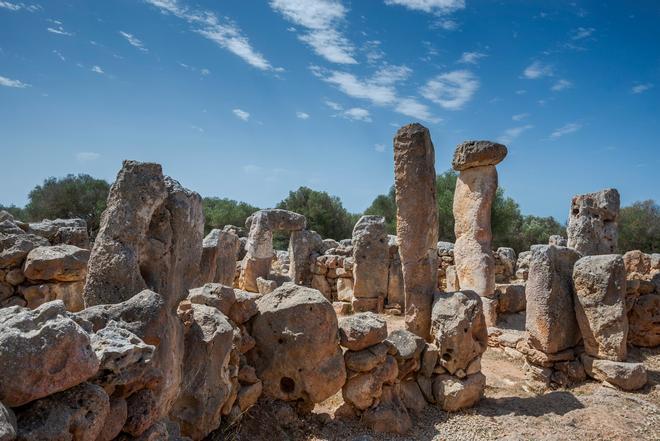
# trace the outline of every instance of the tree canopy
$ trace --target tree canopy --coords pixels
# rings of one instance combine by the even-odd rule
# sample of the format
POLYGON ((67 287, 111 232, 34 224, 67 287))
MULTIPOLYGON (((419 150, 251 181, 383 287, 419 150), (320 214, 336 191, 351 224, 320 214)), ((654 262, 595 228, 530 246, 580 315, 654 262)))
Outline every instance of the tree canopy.
POLYGON ((660 253, 660 206, 652 200, 634 202, 632 205, 622 208, 620 212, 619 223, 619 250, 625 251, 630 250, 640 250, 647 253, 660 253))
POLYGON ((240 227, 244 227, 246 218, 260 209, 245 202, 240 202, 226 198, 207 197, 203 199, 203 207, 205 219, 205 231, 206 233, 215 228, 221 228, 226 225, 234 225, 240 227))

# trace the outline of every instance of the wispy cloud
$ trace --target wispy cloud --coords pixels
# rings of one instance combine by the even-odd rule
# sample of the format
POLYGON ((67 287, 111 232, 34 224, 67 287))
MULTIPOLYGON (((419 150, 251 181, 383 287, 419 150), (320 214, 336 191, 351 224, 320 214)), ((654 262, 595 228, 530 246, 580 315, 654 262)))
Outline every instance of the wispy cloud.
POLYGON ((66 59, 59 51, 55 50, 53 50, 52 53, 56 55, 61 61, 66 61, 66 59))
POLYGON ((638 84, 633 86, 631 90, 632 94, 640 94, 652 88, 654 84, 650 83, 644 83, 642 84, 638 84))
POLYGON ((30 84, 24 83, 18 80, 11 79, 3 76, 0 76, 0 86, 15 88, 25 88, 30 87, 30 84))
POLYGON ((194 26, 194 31, 236 55, 252 66, 258 69, 277 71, 281 68, 274 68, 264 56, 253 48, 249 40, 242 32, 238 25, 226 18, 220 19, 213 11, 191 9, 176 0, 146 0, 146 2, 158 8, 161 12, 171 14, 186 21, 194 26))
POLYGON ((527 67, 523 72, 523 77, 527 79, 537 79, 554 75, 554 68, 552 65, 543 63, 539 61, 535 61, 527 67))
POLYGON ((374 64, 382 60, 385 56, 385 52, 381 48, 381 41, 377 40, 372 40, 365 42, 361 50, 364 52, 368 63, 374 64))
POLYGON ((132 34, 124 31, 119 31, 119 34, 127 40, 129 44, 144 52, 148 52, 148 49, 144 46, 143 42, 132 34))
MULTIPOLYGON (((65 30, 61 24, 57 24, 53 27, 49 27, 46 29, 47 31, 58 35, 67 36, 73 36, 74 34, 65 30)), ((60 22, 54 21, 54 23, 58 23, 60 22)))
POLYGON ((301 111, 297 112, 296 113, 296 117, 300 119, 305 120, 310 118, 310 116, 309 114, 305 112, 299 112, 301 111))
POLYGON ((476 76, 471 72, 467 70, 456 70, 439 75, 429 81, 422 87, 421 92, 422 96, 438 104, 444 108, 450 110, 459 110, 470 100, 478 89, 480 84, 476 76))
POLYGON ((374 145, 374 150, 380 153, 383 153, 385 150, 385 145, 380 143, 378 143, 374 145))
POLYGON ((94 65, 91 69, 92 72, 99 74, 103 74, 105 73, 101 67, 97 65, 94 65))
POLYGON ((270 0, 271 8, 283 15, 289 21, 305 29, 299 37, 300 40, 308 44, 316 54, 333 63, 342 64, 356 64, 357 62, 354 56, 355 48, 351 41, 344 36, 341 29, 344 23, 347 10, 339 0, 270 0))
POLYGON ((254 164, 247 164, 242 167, 243 171, 248 174, 258 173, 258 172, 262 171, 262 167, 254 164))
POLYGON ((237 109, 239 108, 231 110, 235 116, 242 120, 247 122, 248 121, 250 117, 250 113, 241 109, 237 109))
POLYGON ((431 13, 437 13, 444 14, 465 8, 465 0, 385 0, 386 5, 398 5, 403 6, 409 9, 431 13))
POLYGON ((350 120, 360 121, 367 122, 371 122, 372 120, 370 116, 370 112, 366 109, 357 107, 352 108, 348 109, 342 113, 342 116, 350 120))
POLYGON ((87 162, 97 160, 100 156, 100 154, 95 152, 80 152, 76 154, 76 159, 80 162, 87 162))
POLYGON ((416 119, 433 123, 439 123, 442 119, 437 117, 432 114, 426 105, 411 97, 403 98, 398 101, 394 110, 399 113, 416 119))
POLYGON ((528 123, 527 125, 506 129, 502 135, 498 138, 498 142, 506 144, 510 144, 516 139, 524 132, 533 128, 534 126, 528 123))
POLYGON ((595 31, 595 29, 591 27, 587 28, 583 27, 579 27, 571 31, 570 39, 575 40, 575 41, 584 39, 590 37, 595 31))
POLYGON ((568 134, 574 133, 582 128, 582 125, 578 123, 568 123, 552 132, 550 136, 551 139, 557 139, 568 134))
POLYGON ((456 21, 452 19, 446 18, 442 18, 433 23, 432 27, 436 28, 440 28, 447 31, 454 31, 458 29, 460 24, 456 21))
POLYGON ((487 56, 488 55, 478 52, 464 52, 458 62, 460 63, 471 64, 476 64, 480 61, 479 60, 487 56))
POLYGON ((559 79, 559 80, 555 82, 551 88, 552 91, 560 91, 564 90, 573 86, 573 84, 571 81, 564 79, 559 79))
POLYGON ((0 1, 0 8, 5 9, 12 11, 17 11, 24 10, 30 12, 35 12, 42 9, 40 5, 27 5, 23 3, 17 3, 6 1, 0 1))
POLYGON ((512 116, 512 120, 515 121, 521 121, 524 119, 528 118, 530 115, 529 113, 520 113, 522 114, 517 114, 512 116))

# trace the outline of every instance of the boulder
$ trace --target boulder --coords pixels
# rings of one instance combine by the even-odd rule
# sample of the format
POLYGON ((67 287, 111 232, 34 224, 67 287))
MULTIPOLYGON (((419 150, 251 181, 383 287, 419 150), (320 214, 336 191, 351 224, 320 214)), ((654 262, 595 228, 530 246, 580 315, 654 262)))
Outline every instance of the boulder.
POLYGON ((401 127, 397 132, 394 139, 395 180, 397 215, 397 236, 399 240, 399 252, 402 269, 405 300, 400 306, 405 306, 406 328, 425 339, 430 339, 430 315, 432 298, 437 282, 437 242, 438 238, 437 227, 435 153, 428 128, 416 123, 401 127))
POLYGON ((16 418, 14 412, 10 409, 0 402, 0 441, 12 441, 15 439, 17 430, 16 425, 16 418))
POLYGON ((8 234, 0 233, 0 268, 10 268, 20 266, 31 250, 37 247, 50 245, 48 241, 42 237, 29 234, 23 234, 23 232, 18 234, 8 234))
POLYGON ((119 435, 127 419, 127 404, 125 398, 111 397, 109 403, 109 410, 102 429, 95 441, 112 441, 119 435))
POLYGON ((101 432, 110 408, 108 396, 100 386, 87 383, 83 383, 72 388, 38 400, 20 408, 16 409, 17 424, 18 426, 17 441, 50 441, 70 440, 75 441, 95 441, 101 432))
POLYGON ((513 248, 505 247, 499 247, 494 253, 496 283, 508 283, 513 276, 515 275, 516 261, 517 260, 515 251, 513 248))
POLYGON ((60 219, 50 220, 46 219, 36 223, 30 223, 26 232, 37 235, 45 238, 53 245, 57 245, 61 244, 72 245, 86 249, 90 249, 89 236, 87 229, 87 224, 85 220, 78 218, 73 219, 60 219))
POLYGON ((549 237, 548 244, 550 245, 563 246, 567 246, 567 239, 563 237, 560 235, 552 235, 549 237))
POLYGON ((570 248, 551 245, 544 245, 534 249, 530 265, 529 276, 526 286, 526 316, 525 325, 533 347, 547 353, 556 353, 576 345, 581 337, 575 313, 574 300, 574 289, 572 276, 574 263, 580 258, 579 253, 570 248))
POLYGON ((343 356, 339 343, 337 317, 331 304, 316 290, 288 283, 257 300, 258 313, 252 320, 252 335, 257 345, 247 354, 249 363, 256 368, 258 377, 263 381, 263 396, 287 401, 302 400, 309 403, 318 403, 328 398, 338 391, 345 382, 346 374, 343 356))
POLYGON ((363 414, 361 419, 362 423, 371 428, 374 432, 404 434, 408 432, 412 426, 412 421, 401 398, 398 385, 384 386, 380 402, 374 407, 367 409, 363 414))
POLYGON ((21 373, 17 375, 0 375, 0 401, 9 406, 15 407, 72 387, 95 375, 99 367, 99 361, 91 347, 89 335, 65 309, 63 302, 54 300, 34 310, 29 310, 18 307, 0 308, 0 372, 9 373, 21 373))
POLYGON ((83 291, 84 289, 84 281, 79 281, 75 282, 45 283, 27 286, 21 286, 19 290, 21 294, 25 299, 29 308, 34 309, 43 304, 55 300, 62 300, 67 310, 73 312, 81 311, 84 307, 83 291))
POLYGON ((627 354, 628 321, 626 314, 626 274, 623 258, 619 255, 600 255, 596 256, 585 256, 576 262, 573 271, 573 278, 575 290, 575 309, 577 320, 582 336, 584 347, 587 354, 593 357, 615 361, 625 361, 627 354))
POLYGON ((459 370, 466 370, 472 360, 478 357, 486 350, 488 337, 485 321, 483 314, 480 297, 472 291, 460 291, 452 293, 437 293, 434 298, 432 314, 432 331, 439 353, 438 363, 450 373, 454 374, 459 370))
POLYGON ((459 172, 470 168, 485 166, 494 166, 501 162, 506 156, 508 152, 506 146, 489 141, 478 141, 466 141, 458 145, 454 153, 452 163, 452 167, 459 172))
POLYGON ((648 294, 639 297, 634 303, 628 316, 629 327, 628 341, 634 345, 645 347, 655 347, 660 345, 660 294, 648 294))
POLYGON ((392 385, 396 383, 398 374, 397 363, 395 359, 391 356, 387 355, 384 363, 379 365, 371 371, 351 376, 342 387, 342 394, 344 401, 359 410, 365 410, 377 403, 381 397, 384 385, 392 385))
POLYGON ((486 377, 480 372, 461 379, 450 375, 443 374, 436 377, 433 381, 433 394, 436 401, 444 411, 453 412, 474 406, 479 400, 485 387, 486 381, 486 377))
POLYGON ((498 311, 504 313, 514 313, 524 311, 526 308, 525 284, 519 283, 513 283, 509 284, 496 284, 496 295, 498 307, 498 311))
POLYGON ((586 354, 582 354, 581 359, 587 375, 599 381, 604 381, 629 392, 641 388, 647 383, 647 371, 642 363, 630 363, 607 360, 595 359, 586 354))
POLYGON ((353 270, 354 282, 353 293, 356 298, 385 298, 387 294, 387 283, 389 271, 389 250, 384 218, 379 216, 362 216, 354 226, 352 240, 355 263, 353 270))
POLYGON ((421 354, 424 349, 426 344, 424 339, 410 331, 403 329, 398 329, 389 334, 385 342, 396 359, 398 367, 398 375, 400 379, 405 379, 411 374, 418 371, 421 366, 421 354))
POLYGON ((203 240, 203 248, 200 266, 201 278, 200 283, 207 283, 213 282, 222 284, 232 286, 234 280, 236 269, 236 265, 240 244, 239 237, 234 233, 217 229, 213 229, 203 240))
POLYGON ((574 196, 572 199, 567 228, 567 246, 574 249, 584 256, 616 253, 618 238, 618 220, 620 204, 620 196, 618 190, 609 188, 598 192, 574 196))
POLYGON ((388 352, 388 347, 384 344, 377 344, 366 349, 355 351, 349 350, 345 352, 344 357, 346 368, 355 372, 368 372, 380 365, 384 363, 388 352))
POLYGON ((350 350, 355 351, 359 351, 382 342, 386 339, 388 334, 386 321, 382 318, 375 314, 370 312, 365 312, 342 318, 339 322, 339 330, 340 344, 350 350))
POLYGON ((400 383, 400 391, 401 399, 406 408, 416 413, 422 412, 427 407, 427 402, 417 382, 413 380, 409 381, 404 381, 400 383))
POLYGON ((209 283, 201 287, 190 290, 187 299, 194 304, 202 304, 216 308, 236 324, 242 324, 246 322, 258 312, 256 301, 260 295, 237 289, 227 286, 215 283, 209 283))
POLYGON ((290 258, 289 275, 292 281, 297 284, 301 285, 310 286, 312 275, 311 269, 312 254, 316 252, 320 252, 322 248, 325 248, 324 242, 319 234, 313 231, 307 230, 299 230, 291 232, 288 250, 290 258))

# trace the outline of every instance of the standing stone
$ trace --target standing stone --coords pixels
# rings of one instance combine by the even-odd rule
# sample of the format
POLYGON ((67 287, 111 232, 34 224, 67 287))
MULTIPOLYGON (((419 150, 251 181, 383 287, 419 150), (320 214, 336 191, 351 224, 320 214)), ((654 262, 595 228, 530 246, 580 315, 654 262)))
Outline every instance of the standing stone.
POLYGON ((627 346, 628 322, 626 312, 625 298, 626 292, 626 273, 623 258, 619 255, 602 255, 598 256, 586 256, 577 261, 574 268, 573 277, 575 288, 575 305, 577 320, 581 331, 586 353, 593 357, 615 361, 625 361, 627 353, 627 346))
POLYGON ((387 285, 389 269, 389 249, 384 217, 379 216, 362 216, 355 225, 352 236, 354 264, 353 272, 354 280, 353 293, 356 298, 383 299, 387 296, 387 285))
POLYGON ((498 184, 498 178, 495 166, 505 158, 507 151, 506 146, 488 141, 467 141, 457 146, 452 163, 453 168, 460 172, 457 180, 453 204, 456 240, 454 248, 455 264, 461 290, 473 290, 482 297, 487 326, 495 326, 497 303, 494 299, 495 291, 495 266, 491 248, 492 233, 491 228, 491 208, 498 184))
POLYGON ((246 227, 249 231, 246 247, 246 254, 241 263, 241 269, 239 281, 239 288, 252 292, 258 292, 257 280, 258 276, 267 280, 274 254, 272 239, 274 231, 296 231, 304 229, 306 225, 306 219, 303 215, 282 209, 267 209, 257 211, 246 219, 246 227))
POLYGON ((583 255, 611 254, 617 251, 618 234, 617 227, 620 204, 619 192, 615 189, 606 189, 598 192, 574 196, 572 200, 567 229, 568 239, 568 247, 574 248, 583 255))
POLYGON ((580 258, 580 254, 570 248, 551 245, 545 245, 539 247, 535 247, 532 253, 529 271, 529 276, 526 286, 526 318, 525 325, 530 338, 530 343, 534 348, 549 354, 556 353, 575 346, 581 338, 576 318, 574 303, 574 289, 572 276, 574 263, 580 258))
POLYGON ((214 229, 203 239, 203 244, 202 259, 200 265, 201 276, 200 283, 218 283, 229 286, 233 286, 236 270, 236 265, 240 244, 239 237, 235 234, 229 231, 225 231, 218 229, 214 229))
POLYGON ((394 139, 395 181, 397 213, 397 236, 399 240, 399 254, 401 260, 404 284, 406 325, 407 329, 427 340, 430 340, 431 314, 431 306, 437 283, 437 252, 438 228, 436 192, 435 153, 428 129, 419 124, 410 124, 399 129, 394 139))
POLYGON ((291 233, 288 251, 290 260, 289 267, 289 276, 294 283, 305 286, 309 286, 312 281, 311 261, 312 253, 317 252, 324 246, 323 241, 320 235, 314 231, 306 230, 298 230, 291 233))
POLYGON ((390 240, 389 247, 390 251, 389 252, 390 257, 388 283, 387 303, 389 307, 396 306, 403 308, 405 304, 405 296, 403 274, 402 266, 399 251, 397 236, 389 236, 390 240))

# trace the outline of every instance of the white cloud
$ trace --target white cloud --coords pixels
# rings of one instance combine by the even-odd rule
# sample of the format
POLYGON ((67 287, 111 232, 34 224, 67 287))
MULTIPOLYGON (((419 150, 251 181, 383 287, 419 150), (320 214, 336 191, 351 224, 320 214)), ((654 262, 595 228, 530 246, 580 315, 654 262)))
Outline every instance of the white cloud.
POLYGON ((385 150, 385 145, 379 143, 374 145, 374 150, 380 153, 383 153, 385 150))
POLYGON ((48 26, 47 31, 58 35, 68 36, 72 36, 75 34, 65 31, 63 27, 64 26, 58 25, 54 27, 49 27, 48 26))
POLYGON ((142 41, 137 38, 132 34, 123 31, 119 31, 119 34, 125 38, 128 42, 131 45, 144 52, 148 52, 148 50, 144 45, 142 41))
POLYGON ((514 92, 518 95, 523 95, 527 93, 527 91, 523 89, 519 89, 521 90, 517 90, 514 92))
POLYGON ((264 56, 253 48, 249 40, 237 25, 227 18, 221 20, 213 11, 192 9, 180 4, 178 0, 146 0, 146 2, 158 8, 164 13, 169 13, 188 22, 196 27, 194 31, 236 55, 252 66, 262 70, 276 70, 264 56))
POLYGON ((22 9, 22 5, 13 3, 6 1, 0 1, 0 8, 9 9, 7 10, 16 11, 22 9))
POLYGON ((522 114, 517 114, 512 116, 512 120, 515 121, 520 121, 529 117, 530 116, 529 113, 520 113, 522 114))
POLYGON ((322 77, 323 80, 334 85, 347 95, 355 98, 366 99, 377 105, 386 105, 394 102, 396 98, 396 91, 392 84, 379 84, 371 79, 363 80, 350 73, 337 71, 331 71, 328 76, 322 77))
POLYGON ((487 56, 488 55, 478 52, 464 52, 459 60, 459 63, 473 64, 477 64, 481 58, 483 58, 487 56))
POLYGON ((211 74, 211 72, 210 70, 206 68, 202 68, 200 71, 200 72, 203 76, 207 76, 211 74))
POLYGON ((101 67, 97 65, 94 65, 91 69, 91 71, 99 74, 103 74, 105 73, 101 67))
POLYGON ((565 135, 573 133, 581 129, 582 125, 577 123, 569 123, 555 130, 550 136, 551 139, 557 139, 565 135))
POLYGON ((84 162, 96 160, 100 157, 100 154, 95 152, 80 152, 76 154, 76 159, 81 162, 84 162))
POLYGON ((571 39, 574 40, 579 40, 587 38, 591 36, 595 31, 595 29, 591 27, 587 28, 583 27, 578 27, 571 32, 571 39))
POLYGON ((66 61, 66 59, 59 51, 55 50, 53 50, 52 53, 56 55, 61 61, 66 61))
POLYGON ((316 54, 333 63, 342 64, 357 64, 354 55, 355 49, 353 44, 343 35, 340 29, 345 20, 347 10, 339 0, 270 0, 271 8, 283 15, 286 19, 297 25, 306 29, 304 33, 299 35, 299 39, 308 44, 316 54))
POLYGON ((556 82, 555 83, 551 88, 552 91, 561 91, 565 89, 570 88, 574 85, 571 81, 565 79, 561 79, 556 82))
POLYGON ((344 108, 339 104, 337 103, 332 101, 326 100, 324 103, 329 107, 334 110, 336 111, 340 111, 344 108))
POLYGON ((648 90, 653 87, 653 84, 649 83, 646 83, 642 84, 638 84, 632 87, 631 92, 634 94, 640 94, 648 90))
POLYGON ((31 87, 30 84, 24 83, 18 80, 14 80, 3 76, 0 76, 0 86, 10 87, 15 88, 22 88, 31 87))
POLYGON ((394 110, 397 112, 410 117, 433 123, 437 123, 441 121, 441 119, 431 114, 428 108, 425 104, 419 102, 413 98, 409 97, 398 100, 394 110))
POLYGON ((305 120, 310 118, 310 116, 308 113, 302 112, 298 111, 300 112, 296 112, 296 116, 297 118, 305 120))
POLYGON ((412 10, 416 10, 431 13, 446 13, 465 8, 465 0, 385 0, 386 5, 400 5, 412 10))
POLYGON ((537 79, 545 77, 552 76, 554 72, 553 65, 545 64, 539 61, 535 61, 525 69, 523 73, 523 77, 529 79, 537 79))
POLYGON ((529 124, 527 125, 510 128, 504 131, 504 133, 498 138, 498 142, 505 143, 503 144, 508 144, 512 142, 520 136, 524 132, 534 127, 534 126, 529 124))
POLYGON ((426 98, 442 106, 443 108, 451 110, 459 110, 470 100, 479 87, 479 81, 474 74, 466 70, 456 70, 439 75, 428 81, 426 85, 422 87, 421 94, 426 98))
POLYGON ((374 64, 382 60, 385 56, 385 52, 380 48, 382 42, 378 40, 371 40, 364 43, 362 50, 366 53, 367 63, 374 64))
POLYGON ((459 23, 452 19, 441 19, 436 22, 435 22, 433 26, 438 27, 447 31, 453 31, 458 29, 459 27, 459 23))
POLYGON ((248 121, 250 117, 250 113, 243 110, 236 108, 238 109, 233 109, 232 112, 240 119, 247 122, 248 121))
POLYGON ((366 109, 357 107, 352 108, 348 109, 342 113, 345 118, 351 120, 367 122, 371 122, 372 120, 370 116, 370 112, 366 109))

